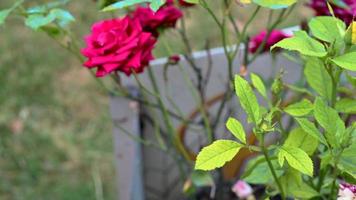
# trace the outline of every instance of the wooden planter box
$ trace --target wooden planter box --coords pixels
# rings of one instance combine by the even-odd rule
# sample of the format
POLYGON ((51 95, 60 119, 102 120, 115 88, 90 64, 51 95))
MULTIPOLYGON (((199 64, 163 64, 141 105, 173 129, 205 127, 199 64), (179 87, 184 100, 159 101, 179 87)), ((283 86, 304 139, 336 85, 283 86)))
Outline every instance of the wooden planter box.
MULTIPOLYGON (((114 124, 118 123, 137 137, 143 137, 148 140, 154 138, 153 128, 150 124, 142 123, 140 117, 140 113, 150 114, 144 106, 137 103, 122 98, 112 97, 111 102, 111 112, 114 125, 113 127, 117 173, 119 200, 156 200, 185 199, 182 191, 183 183, 180 179, 177 167, 171 158, 167 154, 152 148, 144 146, 134 140, 114 124)), ((168 70, 168 86, 162 78, 163 71, 163 67, 168 59, 165 58, 156 60, 151 63, 151 67, 159 80, 157 80, 163 95, 167 94, 174 99, 181 111, 187 116, 196 108, 196 104, 188 87, 185 82, 181 73, 181 69, 177 66, 171 66, 168 70), (168 90, 163 88, 167 86, 168 90)), ((222 48, 210 49, 209 54, 204 51, 194 53, 195 62, 204 69, 208 64, 208 55, 211 55, 213 59, 210 83, 207 86, 207 98, 215 96, 223 91, 226 85, 227 62, 222 48)), ((281 68, 285 69, 284 81, 287 83, 293 83, 299 79, 301 71, 301 67, 279 54, 276 58, 276 69, 272 70, 272 60, 269 54, 262 55, 252 63, 248 70, 256 73, 265 78, 273 76, 273 71, 278 73, 281 68)), ((191 147, 192 151, 198 152, 200 147, 206 144, 204 138, 198 136, 191 130, 187 130, 185 141, 191 147)), ((244 122, 245 115, 236 101, 232 101, 236 110, 233 116, 244 122)), ((129 86, 135 95, 139 95, 137 89, 135 89, 136 83, 132 78, 123 79, 124 85, 129 86)), ((223 120, 218 128, 219 137, 227 138, 231 136, 225 129, 223 120)), ((234 73, 239 73, 239 71, 242 55, 239 55, 234 62, 234 73)), ((139 76, 141 81, 148 86, 150 86, 146 72, 139 76)), ((187 61, 183 59, 180 62, 183 67, 188 66, 187 61)), ((210 109, 211 112, 215 112, 217 106, 212 105, 210 109)), ((193 74, 190 67, 186 67, 188 74, 193 74)), ((169 99, 164 99, 166 105, 170 105, 169 99)), ((180 125, 177 120, 173 122, 176 127, 180 125)), ((296 28, 286 29, 286 32, 291 32, 296 28)))

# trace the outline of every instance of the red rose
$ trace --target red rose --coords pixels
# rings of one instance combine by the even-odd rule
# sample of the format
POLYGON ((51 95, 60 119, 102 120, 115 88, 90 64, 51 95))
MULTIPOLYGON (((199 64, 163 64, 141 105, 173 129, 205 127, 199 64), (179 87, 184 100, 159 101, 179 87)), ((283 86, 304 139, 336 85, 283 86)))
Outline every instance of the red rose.
POLYGON ((96 77, 102 77, 109 74, 114 71, 123 71, 126 75, 130 75, 133 71, 137 73, 142 72, 149 63, 149 61, 153 59, 152 50, 156 42, 156 40, 151 33, 143 32, 141 25, 138 21, 127 16, 127 17, 120 19, 111 19, 95 23, 92 27, 92 33, 84 38, 87 46, 80 52, 89 59, 84 64, 85 67, 90 68, 97 68, 96 77))
MULTIPOLYGON (((343 8, 338 6, 334 4, 330 4, 334 12, 336 17, 340 18, 342 20, 347 24, 350 24, 353 20, 354 16, 356 16, 356 1, 354 0, 343 0, 344 3, 350 7, 348 8, 343 8)), ((327 4, 325 0, 312 0, 308 5, 315 11, 315 15, 318 16, 330 16, 331 14, 328 8, 327 4)))
MULTIPOLYGON (((264 52, 269 51, 270 47, 277 43, 278 42, 286 38, 291 37, 281 31, 277 30, 273 30, 270 34, 269 37, 266 42, 263 50, 261 51, 264 52)), ((267 35, 267 33, 266 31, 262 31, 262 32, 258 34, 251 39, 249 43, 249 52, 251 53, 255 53, 265 39, 267 35)))
POLYGON ((157 12, 153 12, 150 8, 146 7, 138 6, 134 12, 132 14, 133 19, 138 19, 138 20, 143 28, 143 30, 150 32, 154 35, 157 36, 159 35, 159 29, 169 28, 171 27, 175 27, 177 20, 181 18, 183 15, 181 11, 172 4, 166 4, 166 5, 160 8, 157 12))

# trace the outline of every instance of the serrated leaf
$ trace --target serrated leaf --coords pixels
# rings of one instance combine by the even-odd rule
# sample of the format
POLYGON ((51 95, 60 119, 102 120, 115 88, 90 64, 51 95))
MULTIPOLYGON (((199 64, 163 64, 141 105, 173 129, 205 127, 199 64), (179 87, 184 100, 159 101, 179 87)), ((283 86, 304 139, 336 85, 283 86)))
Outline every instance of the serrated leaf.
POLYGON ((252 89, 247 81, 237 74, 235 77, 235 85, 236 95, 239 97, 240 103, 243 109, 244 109, 248 116, 248 120, 249 122, 253 122, 254 124, 258 124, 261 118, 260 113, 260 108, 256 97, 252 89))
POLYGON ((297 2, 297 0, 253 0, 253 2, 263 7, 266 7, 272 9, 280 9, 288 7, 293 4, 297 2))
POLYGON ((313 163, 308 154, 301 149, 299 148, 287 146, 284 146, 280 148, 278 155, 279 157, 283 157, 288 163, 291 167, 307 175, 312 176, 313 176, 313 163))
POLYGON ((288 136, 284 144, 284 146, 288 146, 295 147, 299 148, 306 152, 308 155, 312 155, 318 147, 319 141, 306 132, 301 128, 295 128, 297 129, 293 129, 288 136))
POLYGON ((232 160, 242 147, 242 145, 234 141, 228 140, 218 140, 208 146, 203 148, 199 153, 195 164, 195 169, 198 170, 212 170, 216 168, 222 167, 225 163, 232 160))
POLYGON ((352 176, 356 179, 356 152, 356 143, 353 143, 350 147, 346 148, 341 155, 340 160, 338 166, 339 169, 346 172, 352 176))
POLYGON ((246 134, 241 123, 237 120, 233 118, 229 118, 226 124, 227 129, 238 139, 245 144, 246 144, 246 134))
POLYGON ((251 80, 253 85, 262 96, 267 99, 267 95, 265 86, 262 80, 257 74, 251 73, 251 80))
POLYGON ((340 56, 333 59, 331 59, 331 61, 340 67, 345 69, 348 70, 352 71, 356 71, 356 52, 351 52, 340 56))
POLYGON ((311 58, 310 60, 309 58, 305 66, 304 73, 308 83, 310 86, 312 88, 321 96, 331 101, 332 91, 332 80, 330 76, 326 70, 324 65, 322 61, 316 58, 311 58))
POLYGON ((325 48, 321 43, 314 39, 309 36, 308 35, 305 31, 299 31, 295 32, 293 37, 285 39, 272 46, 271 50, 277 47, 293 51, 297 51, 302 54, 304 55, 316 57, 323 57, 327 55, 325 48))
POLYGON ((345 32, 346 26, 344 22, 337 18, 329 16, 320 16, 312 19, 309 23, 309 27, 313 35, 317 38, 323 41, 325 41, 331 43, 336 42, 334 41, 342 42, 345 35, 345 32))
POLYGON ((336 101, 335 109, 339 112, 350 114, 356 114, 356 101, 355 99, 345 98, 343 99, 342 99, 337 102, 336 101))
POLYGON ((345 125, 341 118, 339 117, 338 112, 327 105, 326 105, 324 101, 319 98, 317 98, 315 102, 314 115, 318 123, 323 127, 325 131, 325 135, 329 144, 330 144, 334 147, 338 147, 340 144, 340 139, 341 135, 345 132, 345 125))
POLYGON ((304 99, 301 101, 290 105, 284 109, 285 112, 293 116, 299 117, 307 115, 313 110, 313 104, 309 101, 310 100, 304 99))
POLYGON ((313 123, 306 119, 302 118, 296 118, 297 123, 301 126, 300 127, 312 137, 313 137, 325 145, 328 145, 326 140, 325 139, 321 134, 320 132, 313 123))
POLYGON ((307 184, 303 182, 302 175, 301 173, 297 171, 289 168, 283 177, 281 177, 281 182, 284 189, 284 190, 288 196, 291 196, 298 199, 311 199, 312 197, 319 196, 319 195, 320 194, 307 184))

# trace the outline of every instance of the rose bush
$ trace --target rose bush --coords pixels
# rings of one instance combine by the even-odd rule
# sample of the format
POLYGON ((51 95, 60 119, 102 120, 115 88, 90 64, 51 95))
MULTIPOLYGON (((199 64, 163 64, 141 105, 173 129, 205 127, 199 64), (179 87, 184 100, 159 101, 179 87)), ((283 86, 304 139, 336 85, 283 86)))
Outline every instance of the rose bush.
MULTIPOLYGON (((73 19, 69 12, 50 5, 23 10, 22 1, 1 13, 0 23, 14 10, 19 11, 25 19, 26 25, 35 30, 44 31, 82 61, 84 55, 87 59, 83 65, 90 69, 95 68, 97 77, 110 76, 119 87, 110 88, 101 79, 97 79, 105 91, 133 101, 136 109, 138 103, 148 107, 153 112, 142 117, 142 121, 149 123, 154 127, 155 138, 147 140, 144 136, 132 137, 138 142, 161 151, 170 156, 179 170, 180 185, 184 185, 185 194, 192 199, 232 199, 234 195, 242 199, 351 199, 355 197, 354 185, 356 181, 355 167, 356 135, 356 103, 355 99, 356 41, 355 2, 350 0, 326 1, 312 0, 307 5, 315 10, 317 17, 310 18, 304 30, 298 30, 289 36, 279 29, 292 13, 299 2, 295 0, 258 0, 246 1, 224 0, 219 1, 197 0, 182 1, 142 0, 124 0, 116 2, 104 3, 103 11, 113 11, 129 7, 133 9, 121 10, 122 17, 100 21, 94 24, 90 35, 85 38, 86 46, 78 55, 79 49, 67 26, 73 19), (183 8, 193 5, 202 9, 215 25, 208 26, 218 30, 226 67, 218 68, 227 72, 219 78, 223 83, 222 92, 211 97, 207 84, 218 84, 211 81, 214 58, 210 50, 206 49, 206 65, 197 62, 186 25, 184 12, 195 12, 183 8), (185 53, 179 55, 163 40, 168 59, 159 72, 148 67, 153 57, 153 50, 156 42, 161 39, 167 28, 173 28, 175 40, 177 35, 181 37, 180 43, 184 46, 185 53), (169 96, 171 82, 177 78, 178 74, 170 74, 169 70, 173 65, 177 67, 197 106, 191 113, 183 113, 177 102, 177 98, 169 96), (276 59, 283 57, 299 64, 301 79, 293 83, 285 82, 283 69, 279 74, 273 71, 277 64, 276 59), (262 54, 267 55, 276 48, 280 49, 270 57, 272 77, 263 78, 250 70, 253 62, 262 54), (133 76, 142 95, 138 97, 131 94, 121 81, 123 74, 141 73, 147 68, 147 76, 133 76), (191 150, 185 142, 187 129, 198 130, 199 140, 191 150), (251 36, 249 32, 254 20, 266 25, 258 35, 251 36), (252 9, 247 20, 241 22, 236 13, 243 9, 252 9), (227 118, 225 126, 232 136, 217 134, 227 118), (264 20, 258 16, 262 9, 270 12, 269 17, 264 20), (240 107, 236 106, 234 96, 238 99, 240 107), (182 20, 180 26, 176 26, 177 20, 182 20), (164 83, 156 77, 162 75, 164 83), (241 109, 247 114, 242 116, 241 109), (248 48, 241 48, 242 43, 248 48)), ((121 127, 124 133, 133 135, 121 127)))

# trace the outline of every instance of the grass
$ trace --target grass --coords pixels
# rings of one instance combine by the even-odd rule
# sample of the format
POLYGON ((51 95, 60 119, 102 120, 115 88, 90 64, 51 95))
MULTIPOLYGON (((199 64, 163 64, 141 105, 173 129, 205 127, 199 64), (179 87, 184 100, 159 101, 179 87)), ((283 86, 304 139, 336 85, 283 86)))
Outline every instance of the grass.
MULTIPOLYGON (((23 22, 16 17, 8 19, 5 26, 0 28, 0 130, 0 198, 5 200, 52 199, 69 200, 116 199, 112 138, 111 133, 111 121, 108 108, 109 99, 107 94, 101 92, 86 69, 71 55, 60 47, 43 33, 39 32, 34 32, 24 27, 23 22)), ((212 20, 207 18, 204 11, 194 8, 186 14, 192 19, 203 19, 187 21, 189 38, 194 40, 194 50, 203 49, 207 38, 201 38, 205 34, 205 30, 209 30, 208 35, 212 47, 219 45, 219 31, 215 28, 211 28, 212 20)), ((72 27, 75 34, 81 36, 87 33, 91 24, 100 19, 110 17, 110 15, 97 12, 96 4, 90 1, 83 4, 78 1, 73 1, 69 8, 78 20, 72 27)), ((182 48, 176 34, 170 31, 162 38, 173 45, 176 52, 181 52, 182 48)), ((243 24, 251 10, 236 14, 236 18, 243 24)), ((161 41, 155 53, 158 57, 166 55, 161 41)), ((263 23, 259 21, 250 32, 256 32, 262 27, 263 23)), ((6 0, 0 2, 0 9, 10 5, 11 0, 6 0)), ((264 13, 259 16, 261 21, 265 20, 264 13)), ((28 1, 32 4, 40 1, 28 1)), ((293 20, 287 24, 294 24, 293 20)))

